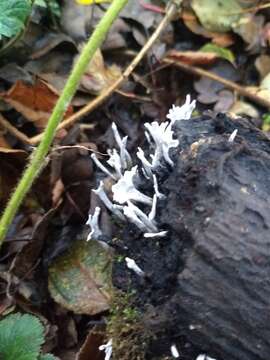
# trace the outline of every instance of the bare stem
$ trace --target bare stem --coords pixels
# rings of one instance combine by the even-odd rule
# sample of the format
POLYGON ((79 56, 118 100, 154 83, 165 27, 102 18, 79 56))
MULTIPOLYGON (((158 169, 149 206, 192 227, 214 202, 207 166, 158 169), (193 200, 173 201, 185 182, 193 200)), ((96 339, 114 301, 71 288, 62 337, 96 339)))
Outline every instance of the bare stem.
POLYGON ((0 220, 0 246, 1 246, 7 233, 8 229, 12 222, 25 196, 30 189, 34 181, 38 176, 43 167, 46 163, 46 158, 52 142, 54 138, 56 131, 58 125, 62 119, 79 84, 80 80, 93 56, 102 43, 113 22, 117 17, 119 13, 129 0, 114 0, 109 8, 104 15, 94 31, 92 35, 83 49, 77 62, 72 70, 62 93, 57 102, 48 122, 48 124, 43 134, 43 138, 31 157, 29 164, 26 168, 13 194, 10 199, 4 212, 0 220))

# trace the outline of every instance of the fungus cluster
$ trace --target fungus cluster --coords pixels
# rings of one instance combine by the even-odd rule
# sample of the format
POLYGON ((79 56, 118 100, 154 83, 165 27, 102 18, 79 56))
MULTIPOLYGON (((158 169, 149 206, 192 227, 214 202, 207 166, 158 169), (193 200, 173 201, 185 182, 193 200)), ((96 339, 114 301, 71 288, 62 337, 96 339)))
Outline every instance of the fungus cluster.
MULTIPOLYGON (((145 238, 159 238, 167 236, 167 231, 160 229, 155 219, 156 215, 158 201, 164 199, 165 195, 160 192, 158 186, 158 169, 165 167, 173 167, 174 163, 170 156, 170 150, 179 146, 179 140, 174 138, 173 124, 180 120, 189 120, 195 107, 195 100, 191 101, 189 94, 185 102, 181 107, 173 105, 166 117, 168 120, 160 124, 156 121, 144 124, 145 128, 145 134, 150 150, 150 156, 146 155, 142 148, 138 147, 136 155, 140 165, 135 164, 127 149, 127 136, 121 138, 119 132, 115 123, 112 124, 112 129, 117 148, 109 149, 107 152, 109 157, 106 166, 99 160, 94 153, 90 156, 96 165, 105 175, 110 177, 113 181, 112 190, 113 198, 112 201, 105 191, 104 181, 100 181, 98 188, 93 191, 100 199, 107 209, 121 222, 128 222, 134 224, 143 234, 145 238), (147 195, 138 189, 138 185, 142 181, 146 181, 152 186, 152 196, 147 195)), ((96 207, 93 215, 89 215, 87 223, 91 229, 87 240, 93 239, 98 240, 102 233, 99 224, 100 208, 96 207)), ((127 267, 140 277, 144 277, 145 273, 133 259, 126 257, 125 260, 127 267)), ((107 344, 100 346, 100 350, 105 351, 105 359, 109 360, 112 354, 112 338, 107 344)), ((170 348, 172 357, 176 358, 180 358, 179 351, 174 343, 170 348)), ((205 355, 199 355, 198 360, 215 360, 205 355)), ((227 140, 233 142, 237 134, 236 129, 227 140)))
MULTIPOLYGON (((176 120, 189 119, 195 107, 195 101, 191 101, 190 97, 188 94, 185 104, 181 107, 173 105, 167 116, 169 120, 160 124, 156 121, 149 123, 145 123, 145 134, 150 148, 152 151, 148 159, 143 150, 139 147, 136 154, 140 162, 140 172, 143 174, 144 180, 150 183, 153 189, 153 195, 149 196, 140 191, 136 186, 140 179, 138 165, 133 164, 132 158, 127 149, 127 136, 121 138, 119 132, 115 123, 112 124, 112 129, 118 149, 113 148, 108 150, 109 158, 106 165, 100 162, 94 152, 91 156, 96 165, 105 175, 110 177, 115 182, 112 186, 113 201, 109 198, 104 189, 104 182, 100 181, 99 187, 93 191, 100 199, 108 210, 113 214, 121 221, 128 221, 133 224, 144 233, 144 237, 148 238, 155 237, 164 237, 168 233, 159 228, 155 220, 158 201, 166 197, 158 190, 157 170, 165 165, 173 167, 173 162, 170 156, 170 150, 179 146, 179 141, 174 138, 174 133, 172 128, 176 120), (139 203, 150 210, 147 213, 139 207, 139 203)), ((90 215, 86 225, 90 225, 91 230, 87 240, 96 239, 102 234, 98 224, 99 215, 101 210, 97 207, 93 215, 90 215)))

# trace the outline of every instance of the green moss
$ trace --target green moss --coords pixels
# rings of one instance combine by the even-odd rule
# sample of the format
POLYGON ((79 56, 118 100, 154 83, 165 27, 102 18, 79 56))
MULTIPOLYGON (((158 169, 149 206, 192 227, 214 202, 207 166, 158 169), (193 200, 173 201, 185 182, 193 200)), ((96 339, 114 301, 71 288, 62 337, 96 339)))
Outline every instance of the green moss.
POLYGON ((143 325, 140 311, 134 306, 132 298, 134 294, 130 293, 126 294, 117 290, 114 295, 110 318, 108 322, 107 329, 108 338, 113 338, 113 350, 114 358, 124 360, 145 360, 145 353, 152 335, 147 333, 143 325))

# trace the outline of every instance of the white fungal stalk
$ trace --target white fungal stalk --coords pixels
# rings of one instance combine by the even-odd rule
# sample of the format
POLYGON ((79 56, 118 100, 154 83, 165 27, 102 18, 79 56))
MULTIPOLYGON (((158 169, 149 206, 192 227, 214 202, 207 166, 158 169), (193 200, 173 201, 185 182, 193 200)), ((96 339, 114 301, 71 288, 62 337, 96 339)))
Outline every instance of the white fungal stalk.
POLYGON ((112 355, 112 339, 110 339, 107 343, 100 346, 99 345, 99 350, 105 352, 105 359, 103 360, 110 360, 110 359, 112 355))
POLYGON ((103 181, 100 181, 99 187, 95 190, 92 190, 100 199, 109 211, 110 211, 121 220, 124 221, 125 221, 125 217, 121 211, 122 207, 118 205, 113 204, 109 198, 104 190, 104 185, 103 181))
POLYGON ((99 208, 101 207, 96 207, 93 215, 89 214, 88 221, 87 219, 86 225, 90 226, 91 230, 87 238, 87 242, 88 241, 91 239, 97 240, 100 235, 102 235, 102 231, 100 230, 98 222, 101 209, 99 208))
POLYGON ((93 154, 92 152, 91 157, 92 159, 95 163, 97 167, 101 170, 107 175, 112 178, 112 179, 117 180, 117 177, 108 170, 97 158, 94 152, 93 154))
POLYGON ((146 226, 137 215, 132 207, 128 206, 125 206, 123 210, 124 212, 124 214, 130 222, 137 226, 142 232, 147 232, 148 230, 148 228, 146 226))
POLYGON ((153 156, 152 154, 152 168, 155 169, 161 165, 162 157, 169 165, 173 166, 173 161, 170 159, 169 152, 170 149, 178 146, 179 141, 173 139, 173 132, 171 129, 171 124, 168 122, 164 122, 160 124, 155 121, 151 123, 145 123, 145 126, 152 138, 155 144, 155 151, 153 156))
POLYGON ((237 135, 238 131, 238 129, 235 129, 231 134, 228 139, 229 144, 230 143, 233 143, 237 135))
POLYGON ((128 257, 125 258, 125 259, 127 267, 133 271, 139 276, 145 276, 145 272, 138 266, 134 260, 128 257))
POLYGON ((161 238, 166 236, 168 232, 169 231, 159 231, 161 232, 149 233, 144 233, 144 237, 147 238, 161 238))
POLYGON ((171 120, 171 124, 174 124, 175 121, 182 120, 189 120, 191 117, 192 113, 194 110, 196 106, 196 102, 194 99, 191 103, 191 98, 189 94, 188 96, 187 94, 185 103, 181 107, 173 105, 166 117, 171 120))
POLYGON ((151 179, 153 176, 152 169, 152 165, 146 158, 143 150, 139 147, 138 146, 137 156, 140 160, 143 166, 143 169, 145 173, 146 178, 151 179))
MULTIPOLYGON (((145 135, 150 146, 154 148, 154 154, 150 154, 150 160, 146 158, 144 151, 139 147, 137 151, 137 156, 141 163, 142 167, 141 169, 146 179, 151 181, 153 185, 153 198, 144 194, 135 187, 134 181, 137 174, 137 166, 132 166, 131 156, 127 150, 127 136, 121 138, 119 132, 115 123, 112 124, 112 129, 119 152, 116 149, 108 150, 109 158, 107 162, 113 171, 108 170, 97 158, 93 153, 91 156, 96 165, 107 175, 117 182, 112 186, 113 200, 119 204, 114 204, 109 198, 104 190, 104 185, 102 181, 97 189, 93 191, 101 200, 109 211, 123 221, 127 219, 138 227, 143 232, 145 238, 158 238, 165 237, 168 232, 158 229, 155 219, 157 210, 157 201, 166 197, 160 192, 158 186, 158 180, 155 171, 161 165, 163 160, 171 166, 175 165, 169 155, 170 149, 177 147, 179 143, 178 139, 173 138, 174 133, 171 126, 178 120, 186 120, 190 118, 196 104, 195 100, 191 101, 190 95, 187 95, 184 105, 180 107, 173 105, 166 117, 170 120, 160 124, 156 121, 145 124, 146 131, 145 135), (141 203, 151 207, 150 211, 148 215, 132 202, 141 203)), ((90 215, 87 224, 92 228, 87 240, 92 238, 95 239, 102 234, 98 224, 98 219, 100 212, 100 208, 96 207, 94 215, 90 215)), ((233 142, 237 133, 237 128, 230 136, 228 141, 233 142)))
POLYGON ((217 360, 215 359, 210 357, 204 354, 200 354, 196 359, 197 360, 217 360))
POLYGON ((172 356, 175 358, 179 358, 180 356, 179 352, 175 344, 173 344, 170 349, 171 351, 172 356))
POLYGON ((107 163, 115 170, 117 179, 121 178, 122 176, 122 172, 123 168, 122 165, 121 158, 116 149, 111 150, 110 148, 108 151, 108 153, 110 157, 108 161, 107 159, 107 163))
POLYGON ((137 166, 134 166, 130 171, 126 170, 123 176, 119 179, 117 183, 112 186, 113 198, 113 200, 121 204, 127 203, 129 201, 134 201, 139 202, 150 205, 152 204, 152 199, 148 196, 147 196, 136 189, 134 184, 133 181, 134 176, 137 174, 137 166))
POLYGON ((154 220, 156 215, 157 201, 157 196, 158 195, 154 194, 153 199, 151 210, 148 216, 148 218, 152 223, 154 220))
POLYGON ((160 193, 158 187, 158 183, 156 175, 153 175, 154 184, 154 188, 155 194, 156 195, 158 199, 163 199, 167 197, 164 194, 160 193))
POLYGON ((126 148, 127 140, 128 137, 126 135, 122 140, 121 138, 117 127, 115 123, 113 121, 112 126, 112 128, 116 142, 118 146, 120 151, 120 155, 122 168, 124 170, 128 169, 132 166, 132 162, 131 157, 129 153, 126 148))
MULTIPOLYGON (((130 208, 133 212, 140 220, 144 225, 147 232, 157 232, 158 230, 156 225, 153 219, 151 219, 140 209, 129 201, 128 202, 128 208, 130 208)), ((150 213, 151 215, 151 212, 150 213)))

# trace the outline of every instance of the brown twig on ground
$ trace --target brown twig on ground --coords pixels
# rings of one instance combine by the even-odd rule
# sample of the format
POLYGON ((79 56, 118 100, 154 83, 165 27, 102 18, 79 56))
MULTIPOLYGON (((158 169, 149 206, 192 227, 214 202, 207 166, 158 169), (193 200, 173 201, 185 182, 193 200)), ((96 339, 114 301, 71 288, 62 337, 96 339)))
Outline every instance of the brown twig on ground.
MULTIPOLYGON (((68 127, 93 110, 106 100, 118 87, 124 83, 142 59, 158 38, 160 34, 171 20, 174 16, 177 11, 177 6, 172 2, 168 8, 164 17, 154 32, 148 40, 144 46, 118 79, 109 87, 98 96, 92 101, 77 112, 65 120, 58 126, 58 130, 68 127)), ((43 133, 38 135, 30 139, 32 145, 37 144, 41 140, 43 133)))
POLYGON ((227 88, 235 91, 239 94, 247 98, 261 106, 265 107, 270 109, 270 101, 262 97, 251 92, 244 87, 236 83, 221 77, 218 75, 204 69, 190 65, 188 65, 178 60, 173 60, 167 57, 163 58, 163 63, 173 65, 178 67, 184 71, 198 76, 204 76, 208 78, 223 84, 227 88))
POLYGON ((0 125, 2 125, 4 129, 5 129, 8 131, 18 139, 24 143, 28 144, 32 144, 31 139, 29 138, 24 134, 17 129, 12 125, 11 125, 9 121, 4 118, 3 115, 0 114, 0 125))

